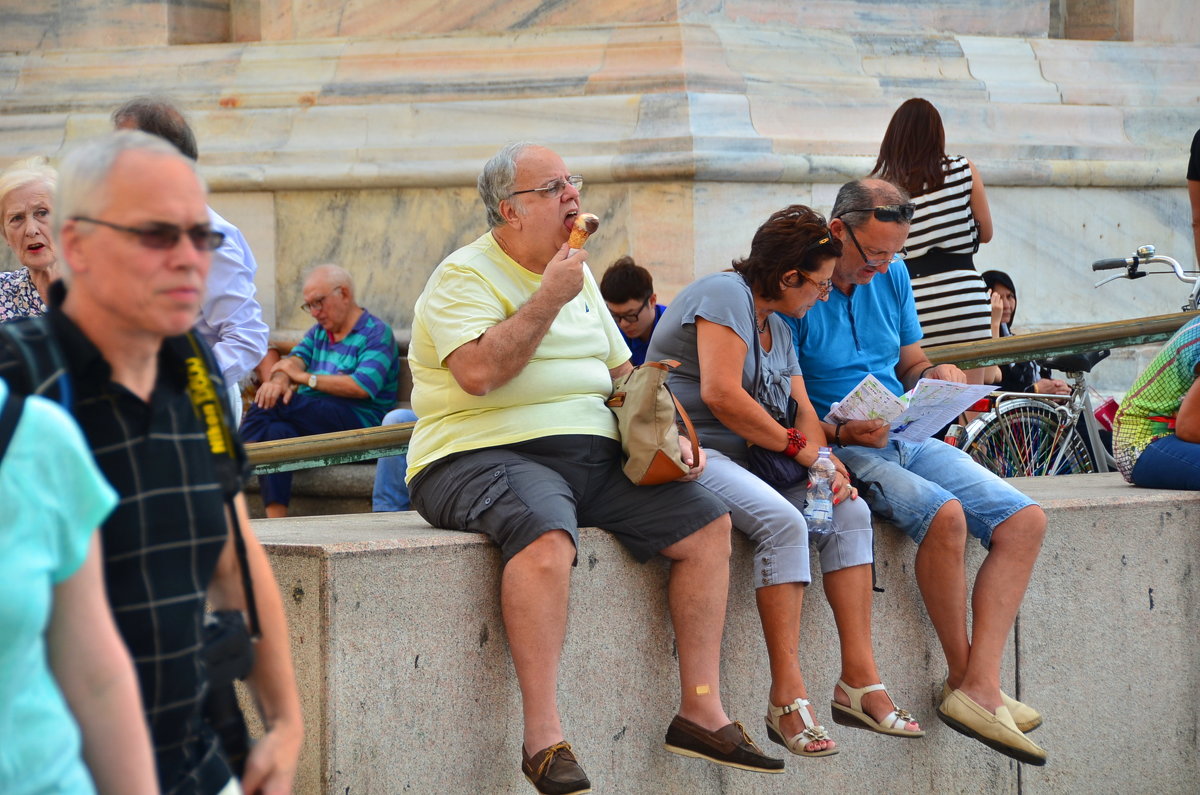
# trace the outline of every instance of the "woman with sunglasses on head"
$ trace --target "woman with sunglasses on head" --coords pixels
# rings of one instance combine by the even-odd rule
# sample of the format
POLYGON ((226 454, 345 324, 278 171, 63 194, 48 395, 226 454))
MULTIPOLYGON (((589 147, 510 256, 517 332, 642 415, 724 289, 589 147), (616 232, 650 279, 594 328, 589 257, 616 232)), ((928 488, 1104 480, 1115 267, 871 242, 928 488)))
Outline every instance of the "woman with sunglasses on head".
POLYGON ((40 156, 16 163, 0 173, 0 209, 5 239, 22 267, 9 272, 0 272, 0 322, 17 318, 44 314, 48 308, 47 296, 50 283, 59 277, 56 251, 50 232, 53 193, 57 180, 57 172, 40 156))
MULTIPOLYGON (((872 175, 903 187, 911 195, 915 209, 906 243, 906 258, 925 347, 990 339, 990 306, 985 287, 973 263, 973 254, 992 238, 992 221, 983 183, 973 163, 963 156, 946 156, 945 133, 939 111, 926 99, 914 98, 902 103, 888 125, 872 175)), ((965 371, 970 383, 985 383, 1000 379, 996 368, 979 368, 965 371)))
POLYGON ((806 500, 805 467, 811 467, 827 440, 806 392, 789 329, 776 312, 798 318, 829 294, 831 276, 842 247, 819 214, 800 204, 774 213, 755 233, 749 257, 733 263, 733 270, 703 277, 683 290, 668 306, 651 340, 647 360, 674 359, 681 363, 669 376, 669 384, 690 415, 709 460, 699 481, 728 503, 735 527, 754 542, 754 583, 772 676, 766 720, 771 739, 799 756, 829 756, 838 750, 809 704, 798 655, 802 600, 809 575, 809 539, 820 552, 824 589, 839 628, 842 668, 831 707, 836 722, 895 736, 918 737, 925 733, 905 710, 897 709, 879 681, 871 642, 872 530, 869 510, 850 485, 846 468, 836 460, 831 532, 811 536, 803 512, 806 500), (787 486, 773 486, 751 470, 751 444, 799 463, 799 480, 787 486))

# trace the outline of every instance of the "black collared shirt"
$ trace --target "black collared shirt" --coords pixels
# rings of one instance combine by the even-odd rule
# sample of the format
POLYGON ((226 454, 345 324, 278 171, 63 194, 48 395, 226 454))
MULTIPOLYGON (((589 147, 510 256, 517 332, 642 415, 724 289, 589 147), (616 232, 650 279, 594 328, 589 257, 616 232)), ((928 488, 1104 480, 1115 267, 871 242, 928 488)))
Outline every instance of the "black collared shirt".
MULTIPOLYGON (((160 785, 164 793, 217 793, 233 775, 221 754, 217 738, 201 719, 201 703, 207 684, 200 654, 206 593, 227 536, 223 497, 204 430, 185 391, 186 373, 183 358, 165 343, 159 354, 158 378, 148 404, 111 379, 111 368, 98 349, 60 309, 62 290, 52 297, 49 325, 65 356, 73 395, 73 412, 103 473, 120 496, 118 506, 102 526, 106 582, 116 621, 136 665, 146 715, 155 748, 160 785)), ((11 377, 19 363, 0 345, 0 377, 11 377)), ((246 468, 245 455, 236 443, 240 469, 246 468)), ((225 392, 217 373, 213 374, 218 393, 225 392)))

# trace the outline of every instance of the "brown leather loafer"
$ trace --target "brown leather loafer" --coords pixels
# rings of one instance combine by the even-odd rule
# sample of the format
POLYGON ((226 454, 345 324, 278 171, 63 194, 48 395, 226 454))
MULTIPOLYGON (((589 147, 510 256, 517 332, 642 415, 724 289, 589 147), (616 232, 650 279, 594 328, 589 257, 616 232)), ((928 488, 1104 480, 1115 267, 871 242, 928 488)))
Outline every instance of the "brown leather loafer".
POLYGON ((784 769, 784 760, 766 756, 762 751, 749 737, 741 723, 736 721, 714 731, 710 731, 677 714, 668 728, 664 745, 668 751, 684 756, 704 759, 719 764, 748 771, 767 773, 782 773, 784 769))
POLYGON ((561 741, 529 757, 522 746, 522 771, 529 782, 543 795, 579 795, 592 792, 590 782, 574 755, 569 743, 561 741))

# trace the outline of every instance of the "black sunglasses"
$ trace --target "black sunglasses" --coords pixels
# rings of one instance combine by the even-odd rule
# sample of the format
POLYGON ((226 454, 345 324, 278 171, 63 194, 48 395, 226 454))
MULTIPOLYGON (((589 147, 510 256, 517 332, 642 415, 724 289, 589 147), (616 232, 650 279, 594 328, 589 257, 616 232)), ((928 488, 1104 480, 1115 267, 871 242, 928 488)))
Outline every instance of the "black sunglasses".
POLYGON ((862 208, 848 209, 833 217, 839 219, 850 213, 872 212, 877 220, 888 222, 899 222, 910 223, 914 215, 916 207, 914 203, 905 203, 862 208))
POLYGON ((149 249, 160 250, 172 249, 179 243, 181 236, 186 235, 197 250, 204 251, 213 251, 220 247, 225 238, 224 233, 215 231, 206 225, 198 225, 185 229, 173 224, 162 222, 153 222, 139 228, 124 226, 98 219, 81 216, 73 216, 70 220, 92 223, 136 236, 142 246, 149 249))

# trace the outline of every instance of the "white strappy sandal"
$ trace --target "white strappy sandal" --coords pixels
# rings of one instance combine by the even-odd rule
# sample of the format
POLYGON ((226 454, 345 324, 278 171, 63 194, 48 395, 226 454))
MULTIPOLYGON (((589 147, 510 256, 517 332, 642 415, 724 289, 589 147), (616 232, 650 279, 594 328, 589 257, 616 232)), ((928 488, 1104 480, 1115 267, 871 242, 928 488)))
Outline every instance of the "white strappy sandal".
POLYGON ((807 745, 815 742, 832 740, 824 727, 814 723, 808 709, 810 702, 806 699, 797 698, 791 704, 779 707, 769 703, 769 712, 765 719, 769 738, 772 741, 788 749, 791 753, 806 757, 823 757, 837 754, 840 749, 835 747, 814 751, 805 750, 807 745), (786 740, 779 726, 779 718, 791 712, 799 712, 806 728, 801 732, 786 740))
POLYGON ((925 730, 910 730, 906 728, 907 724, 916 721, 907 710, 895 708, 881 721, 875 721, 869 713, 862 709, 862 699, 865 694, 877 691, 886 691, 886 687, 880 683, 858 688, 849 687, 843 680, 839 679, 837 684, 846 694, 851 702, 849 706, 841 704, 835 700, 831 702, 833 720, 840 725, 872 731, 883 734, 901 737, 916 738, 925 736, 925 730))

